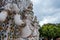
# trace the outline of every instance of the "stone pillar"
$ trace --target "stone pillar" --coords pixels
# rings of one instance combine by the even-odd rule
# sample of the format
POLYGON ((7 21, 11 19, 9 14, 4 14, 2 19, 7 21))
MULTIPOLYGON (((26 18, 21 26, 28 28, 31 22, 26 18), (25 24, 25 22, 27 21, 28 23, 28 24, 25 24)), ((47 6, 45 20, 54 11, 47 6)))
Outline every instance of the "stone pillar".
POLYGON ((4 9, 5 10, 1 10, 0 15, 0 38, 3 40, 39 40, 39 34, 38 30, 39 28, 39 24, 37 20, 37 18, 38 17, 34 16, 33 7, 33 5, 31 1, 29 0, 3 0, 3 2, 5 2, 4 6, 2 6, 1 9, 3 7, 4 9))

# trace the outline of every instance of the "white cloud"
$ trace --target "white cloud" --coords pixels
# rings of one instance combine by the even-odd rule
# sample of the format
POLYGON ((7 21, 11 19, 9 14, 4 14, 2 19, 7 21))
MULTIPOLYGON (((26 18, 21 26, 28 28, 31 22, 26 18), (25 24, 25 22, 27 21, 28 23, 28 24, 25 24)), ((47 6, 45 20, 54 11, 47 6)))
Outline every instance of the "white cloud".
POLYGON ((41 0, 31 0, 33 3, 35 5, 41 2, 41 0))
POLYGON ((36 16, 36 15, 39 21, 40 21, 40 25, 46 24, 45 23, 57 23, 60 22, 60 8, 57 8, 55 6, 60 7, 59 5, 55 5, 55 4, 59 4, 60 2, 58 0, 54 0, 54 1, 53 0, 32 0, 34 5, 33 7, 34 7, 34 11, 36 16), (55 2, 58 1, 57 3, 55 2), (55 6, 54 6, 55 5, 55 6))
POLYGON ((47 16, 49 17, 44 17, 42 21, 40 21, 40 25, 42 26, 44 24, 51 23, 55 23, 53 22, 57 21, 58 18, 57 17, 47 16))

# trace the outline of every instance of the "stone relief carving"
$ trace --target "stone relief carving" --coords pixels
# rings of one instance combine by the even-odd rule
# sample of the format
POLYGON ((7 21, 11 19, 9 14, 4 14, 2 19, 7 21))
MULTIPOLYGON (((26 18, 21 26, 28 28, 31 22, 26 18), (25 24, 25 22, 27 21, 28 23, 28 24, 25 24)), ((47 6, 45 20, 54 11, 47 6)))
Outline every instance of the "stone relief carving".
POLYGON ((39 31, 38 33, 39 26, 37 25, 39 25, 37 20, 35 16, 34 15, 33 10, 32 12, 33 8, 33 5, 31 1, 32 0, 0 0, 0 40, 39 40, 39 31))

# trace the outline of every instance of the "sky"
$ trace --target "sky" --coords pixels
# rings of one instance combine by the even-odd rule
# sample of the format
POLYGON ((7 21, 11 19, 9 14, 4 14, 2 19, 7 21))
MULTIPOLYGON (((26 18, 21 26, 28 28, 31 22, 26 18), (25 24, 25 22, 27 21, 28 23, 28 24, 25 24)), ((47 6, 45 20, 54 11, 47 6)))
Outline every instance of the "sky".
POLYGON ((60 0, 32 0, 33 4, 33 10, 35 14, 36 15, 40 25, 42 26, 43 24, 52 23, 60 23, 60 0))

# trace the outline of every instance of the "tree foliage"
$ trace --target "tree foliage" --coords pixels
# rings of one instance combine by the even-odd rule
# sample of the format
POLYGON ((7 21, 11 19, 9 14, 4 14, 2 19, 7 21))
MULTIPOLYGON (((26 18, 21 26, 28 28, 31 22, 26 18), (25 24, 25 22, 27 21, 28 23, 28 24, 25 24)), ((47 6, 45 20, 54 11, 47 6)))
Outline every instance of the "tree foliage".
POLYGON ((53 38, 57 36, 60 36, 60 25, 53 24, 47 23, 49 24, 44 24, 39 30, 41 38, 42 37, 53 38))

